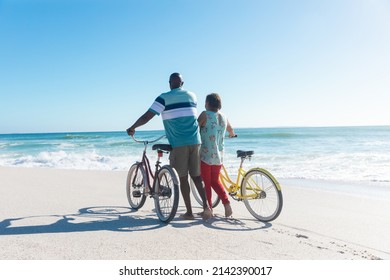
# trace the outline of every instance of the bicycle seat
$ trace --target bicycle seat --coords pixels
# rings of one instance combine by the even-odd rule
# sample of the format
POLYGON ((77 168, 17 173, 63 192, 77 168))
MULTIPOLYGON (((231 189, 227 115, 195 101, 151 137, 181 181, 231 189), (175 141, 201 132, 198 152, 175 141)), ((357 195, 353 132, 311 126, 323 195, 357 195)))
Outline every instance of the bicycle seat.
POLYGON ((166 151, 170 151, 172 150, 172 146, 168 144, 156 144, 152 146, 152 150, 159 150, 166 151))
POLYGON ((245 157, 250 156, 254 154, 254 151, 249 151, 237 150, 237 157, 245 157))

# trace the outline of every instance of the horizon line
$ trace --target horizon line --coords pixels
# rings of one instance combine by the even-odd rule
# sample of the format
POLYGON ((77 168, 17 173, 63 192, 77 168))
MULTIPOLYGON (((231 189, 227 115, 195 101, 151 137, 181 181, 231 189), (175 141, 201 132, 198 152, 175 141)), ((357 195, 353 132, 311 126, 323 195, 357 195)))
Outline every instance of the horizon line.
MULTIPOLYGON (((316 125, 309 125, 305 126, 301 125, 281 126, 274 126, 254 127, 236 127, 233 129, 269 129, 298 128, 331 128, 354 127, 390 127, 390 124, 383 124, 379 125, 316 125)), ((122 130, 93 130, 89 131, 61 131, 39 132, 16 132, 4 133, 0 133, 0 135, 8 135, 29 134, 59 134, 72 133, 70 134, 79 133, 106 133, 121 132, 122 130)), ((162 129, 146 129, 136 130, 141 132, 150 131, 164 131, 163 127, 162 129)), ((123 131, 124 133, 127 131, 123 130, 123 131)))

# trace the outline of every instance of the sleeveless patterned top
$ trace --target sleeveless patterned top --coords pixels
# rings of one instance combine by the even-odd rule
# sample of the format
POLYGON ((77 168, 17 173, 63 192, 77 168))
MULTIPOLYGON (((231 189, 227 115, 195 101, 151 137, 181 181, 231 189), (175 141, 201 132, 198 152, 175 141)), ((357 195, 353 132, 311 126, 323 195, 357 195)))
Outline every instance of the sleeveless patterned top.
POLYGON ((222 165, 222 153, 224 146, 224 136, 226 132, 227 122, 226 117, 222 114, 218 112, 205 111, 207 120, 205 126, 201 127, 200 132, 202 141, 200 154, 201 160, 207 164, 212 165, 222 165))

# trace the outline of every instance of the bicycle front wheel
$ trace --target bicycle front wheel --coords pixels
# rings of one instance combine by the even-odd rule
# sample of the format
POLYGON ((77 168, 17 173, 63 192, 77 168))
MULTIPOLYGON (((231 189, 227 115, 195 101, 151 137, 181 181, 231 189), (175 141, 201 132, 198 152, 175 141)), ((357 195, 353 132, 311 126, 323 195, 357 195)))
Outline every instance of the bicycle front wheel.
POLYGON ((146 198, 144 191, 147 184, 145 171, 141 163, 135 163, 129 168, 126 184, 126 192, 128 201, 130 205, 133 209, 139 209, 144 205, 146 198))
MULTIPOLYGON (((191 191, 196 201, 203 207, 203 202, 196 187, 194 182, 193 181, 189 175, 189 180, 191 191)), ((214 208, 219 204, 220 200, 220 199, 213 189, 212 190, 211 196, 212 198, 212 208, 214 208)))
POLYGON ((241 192, 245 206, 252 215, 257 219, 263 222, 269 222, 277 218, 281 212, 283 204, 283 200, 281 190, 278 182, 269 172, 263 169, 257 168, 256 169, 252 169, 247 172, 244 177, 241 184, 241 192))
POLYGON ((170 166, 165 165, 158 171, 157 178, 155 181, 154 191, 155 205, 156 211, 158 216, 161 221, 167 223, 171 221, 174 217, 177 211, 179 200, 179 178, 177 173, 175 169, 170 166))

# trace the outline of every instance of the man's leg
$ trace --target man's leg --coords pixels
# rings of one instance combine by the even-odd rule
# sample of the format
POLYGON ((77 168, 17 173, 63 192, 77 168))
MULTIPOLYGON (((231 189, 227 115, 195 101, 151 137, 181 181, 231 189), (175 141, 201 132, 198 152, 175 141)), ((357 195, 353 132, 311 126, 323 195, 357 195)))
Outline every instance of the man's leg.
POLYGON ((188 181, 188 172, 189 150, 189 146, 184 146, 182 147, 177 147, 172 150, 170 154, 170 165, 175 168, 178 173, 180 182, 180 188, 181 192, 186 208, 186 213, 180 216, 183 218, 186 219, 194 219, 193 212, 192 214, 192 209, 190 197, 190 187, 188 181))
POLYGON ((194 176, 196 177, 191 177, 193 181, 202 200, 203 204, 203 210, 204 208, 203 215, 203 219, 207 220, 208 219, 212 217, 212 213, 211 206, 210 208, 206 198, 205 190, 204 190, 202 181, 201 176, 194 176))
POLYGON ((192 214, 192 209, 190 195, 190 187, 188 181, 188 176, 183 176, 185 177, 180 177, 180 187, 182 195, 186 208, 186 213, 181 216, 182 218, 187 219, 194 219, 193 212, 192 214))
POLYGON ((208 204, 206 197, 205 191, 203 186, 202 179, 200 176, 195 176, 197 177, 191 177, 194 183, 201 198, 203 203, 203 208, 207 208, 209 207, 208 204))
POLYGON ((189 171, 191 177, 193 181, 202 200, 203 204, 204 211, 203 212, 203 219, 207 220, 207 219, 211 218, 212 214, 212 211, 209 206, 206 197, 205 191, 203 187, 203 184, 201 176, 201 170, 200 149, 200 145, 192 145, 190 149, 189 171))

